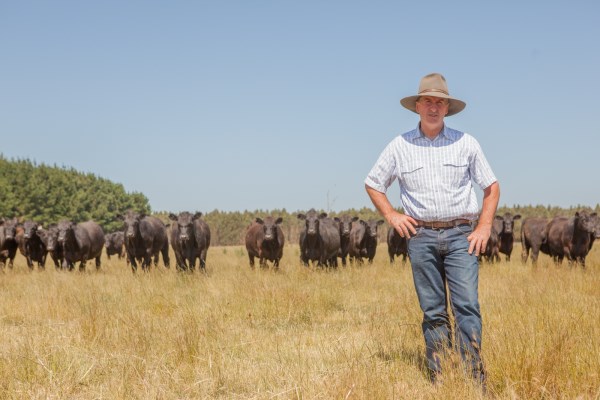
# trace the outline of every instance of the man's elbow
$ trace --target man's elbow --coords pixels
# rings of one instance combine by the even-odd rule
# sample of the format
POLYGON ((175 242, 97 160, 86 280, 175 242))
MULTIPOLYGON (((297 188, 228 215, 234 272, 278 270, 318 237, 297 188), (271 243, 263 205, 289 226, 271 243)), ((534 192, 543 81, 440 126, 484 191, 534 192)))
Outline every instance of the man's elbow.
POLYGON ((365 189, 368 194, 383 194, 383 192, 379 191, 380 190, 374 188, 370 186, 366 183, 365 184, 365 189))
POLYGON ((497 197, 499 198, 500 194, 500 186, 498 182, 499 181, 496 181, 490 185, 486 188, 484 190, 484 195, 488 196, 497 197))

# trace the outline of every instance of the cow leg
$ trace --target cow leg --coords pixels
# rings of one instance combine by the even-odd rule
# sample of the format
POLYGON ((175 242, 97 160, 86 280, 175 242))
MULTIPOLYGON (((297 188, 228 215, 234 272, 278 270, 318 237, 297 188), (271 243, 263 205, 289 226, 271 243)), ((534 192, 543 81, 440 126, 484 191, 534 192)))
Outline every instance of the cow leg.
MULTIPOLYGON (((575 258, 571 257, 571 252, 569 247, 568 246, 564 246, 563 249, 563 254, 566 255, 568 261, 571 263, 574 259, 575 258)), ((561 257, 561 261, 562 263, 562 259, 561 257)))
POLYGON ((137 270, 137 263, 135 257, 131 255, 128 255, 128 259, 130 266, 131 264, 132 272, 134 272, 134 274, 137 270))
POLYGON ((96 270, 100 269, 101 265, 101 256, 99 256, 95 258, 96 270))
POLYGON ((56 271, 57 270, 61 269, 60 268, 59 260, 58 257, 55 256, 55 254, 51 253, 51 257, 54 263, 56 271))
POLYGON ((168 251, 168 242, 167 245, 163 247, 163 248, 161 251, 164 265, 166 268, 170 268, 170 261, 168 251))
POLYGON ((342 263, 342 267, 343 265, 345 268, 346 264, 346 256, 342 256, 341 259, 342 263))
POLYGON ((524 264, 526 263, 529 256, 529 251, 530 247, 525 243, 523 243, 521 258, 522 263, 524 264))
POLYGON ((182 256, 182 260, 183 268, 185 271, 189 271, 191 266, 190 264, 190 260, 189 253, 186 251, 185 251, 182 256))
POLYGON ((307 258, 302 255, 301 256, 300 258, 302 263, 305 267, 308 267, 309 266, 308 262, 308 258, 307 258))
POLYGON ((266 258, 261 256, 259 259, 259 264, 261 268, 265 268, 267 267, 266 258))
POLYGON ((183 262, 182 257, 179 251, 175 251, 175 257, 176 267, 177 271, 183 271, 185 267, 185 263, 183 262))
POLYGON ((30 255, 28 254, 27 253, 26 260, 29 269, 32 270, 33 270, 34 264, 33 266, 33 261, 30 255))
POLYGON ((148 272, 149 271, 153 260, 151 259, 153 258, 151 254, 151 253, 148 252, 144 258, 144 259, 142 263, 142 269, 146 272, 148 272))
POLYGON ((278 269, 279 268, 279 264, 280 258, 275 258, 274 262, 273 260, 273 265, 274 269, 278 269))
MULTIPOLYGON (((535 266, 537 265, 537 260, 539 256, 539 253, 540 249, 536 247, 532 247, 531 249, 531 253, 532 265, 535 266)), ((525 257, 525 261, 527 260, 525 257)))
POLYGON ((206 251, 204 251, 201 256, 199 262, 200 267, 202 271, 206 271, 206 251))
POLYGON ((322 257, 321 256, 318 260, 317 258, 317 266, 320 267, 326 267, 327 265, 327 260, 322 257))
POLYGON ((255 262, 254 260, 254 256, 250 254, 248 255, 249 257, 249 263, 251 268, 254 269, 255 262))
POLYGON ((84 260, 80 261, 79 270, 80 272, 84 272, 85 270, 86 265, 86 261, 82 261, 84 260))

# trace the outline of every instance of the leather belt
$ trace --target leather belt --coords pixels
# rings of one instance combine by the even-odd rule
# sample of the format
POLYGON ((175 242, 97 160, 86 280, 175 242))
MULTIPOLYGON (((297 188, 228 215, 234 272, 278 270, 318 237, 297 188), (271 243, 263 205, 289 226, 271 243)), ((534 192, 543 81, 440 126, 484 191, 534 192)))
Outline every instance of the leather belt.
POLYGON ((470 224, 472 221, 465 219, 457 219, 450 221, 425 221, 417 220, 417 227, 422 227, 434 229, 438 229, 449 228, 465 224, 470 224))

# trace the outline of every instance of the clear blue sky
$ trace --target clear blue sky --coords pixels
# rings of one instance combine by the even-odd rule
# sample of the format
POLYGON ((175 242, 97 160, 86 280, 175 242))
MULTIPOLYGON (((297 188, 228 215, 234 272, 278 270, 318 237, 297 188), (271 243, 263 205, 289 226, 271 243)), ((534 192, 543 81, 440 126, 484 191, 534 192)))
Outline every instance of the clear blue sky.
MULTIPOLYGON (((146 194, 154 211, 199 211, 285 208, 290 211, 318 208, 336 210, 371 206, 362 181, 383 148, 392 138, 417 126, 418 116, 400 107, 399 99, 416 93, 420 77, 433 71, 446 75, 451 94, 467 102, 464 112, 446 119, 447 125, 477 137, 501 184, 501 205, 532 204, 567 206, 600 204, 600 134, 596 117, 600 114, 600 1, 409 2, 383 1, 25 1, 0 2, 0 152, 9 158, 25 158, 93 173, 146 194)), ((393 203, 399 205, 397 183, 389 192, 393 203)))

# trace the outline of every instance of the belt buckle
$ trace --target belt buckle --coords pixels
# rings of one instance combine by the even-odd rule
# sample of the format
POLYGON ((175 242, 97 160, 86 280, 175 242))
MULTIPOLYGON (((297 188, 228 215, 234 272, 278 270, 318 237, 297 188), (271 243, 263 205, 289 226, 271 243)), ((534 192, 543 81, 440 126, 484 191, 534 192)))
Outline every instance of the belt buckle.
POLYGON ((430 228, 433 230, 437 230, 444 229, 443 223, 441 222, 431 222, 430 228))

